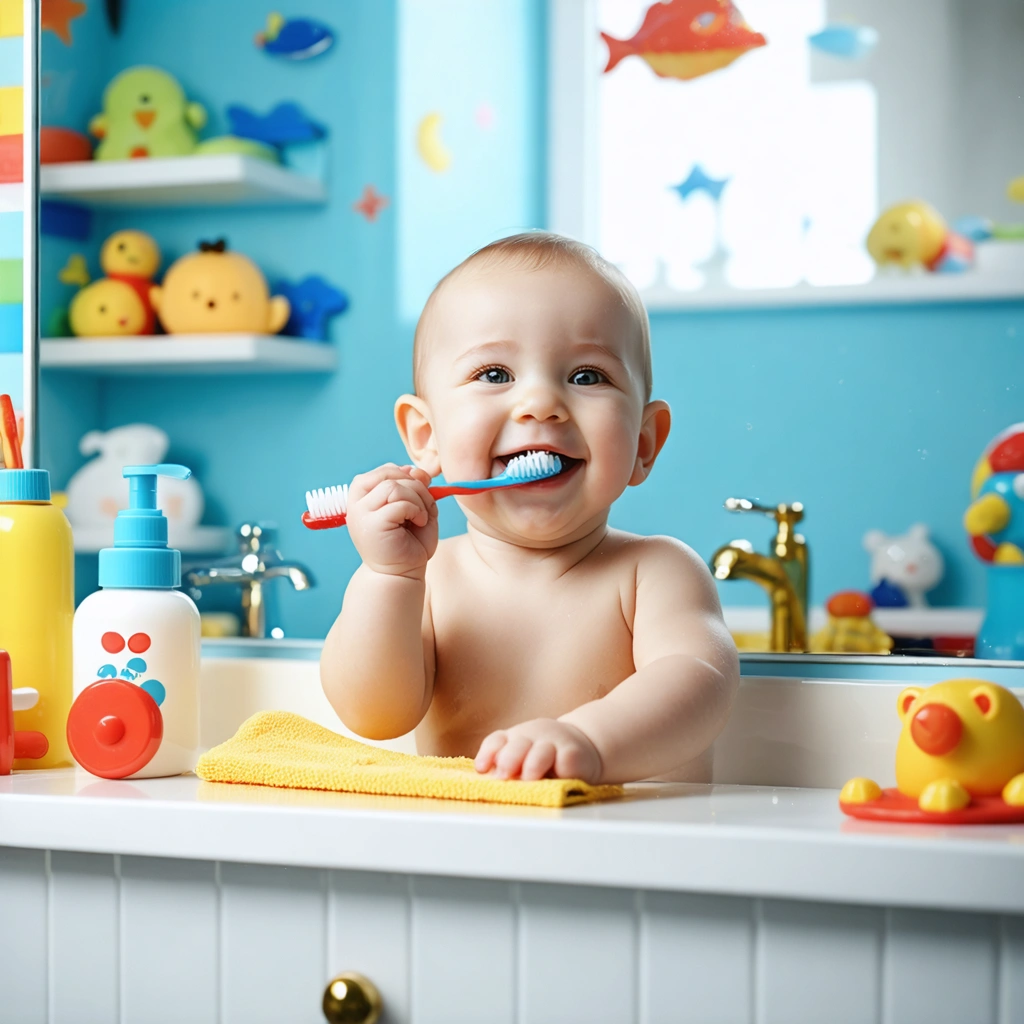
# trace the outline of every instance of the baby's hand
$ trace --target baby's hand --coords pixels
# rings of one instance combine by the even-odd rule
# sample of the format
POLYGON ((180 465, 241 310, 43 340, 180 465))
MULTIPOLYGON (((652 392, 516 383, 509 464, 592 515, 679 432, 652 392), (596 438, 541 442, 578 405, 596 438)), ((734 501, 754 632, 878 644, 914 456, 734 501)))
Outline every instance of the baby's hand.
POLYGON ((475 759, 475 767, 478 772, 504 779, 520 778, 525 781, 537 780, 549 775, 560 778, 572 778, 595 783, 600 777, 602 769, 601 758, 592 741, 580 729, 556 720, 541 718, 518 725, 510 729, 496 731, 485 738, 475 759))
POLYGON ((431 480, 426 471, 413 467, 388 464, 371 472, 356 476, 349 487, 347 517, 349 533, 365 565, 376 572, 388 575, 422 575, 428 560, 433 555, 438 543, 437 505, 427 488, 431 480))

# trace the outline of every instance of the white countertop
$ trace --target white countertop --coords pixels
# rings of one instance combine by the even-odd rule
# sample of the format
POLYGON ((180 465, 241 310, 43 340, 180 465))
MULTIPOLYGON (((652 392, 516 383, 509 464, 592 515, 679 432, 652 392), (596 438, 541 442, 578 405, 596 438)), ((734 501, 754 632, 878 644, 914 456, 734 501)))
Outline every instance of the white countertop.
POLYGON ((127 782, 102 780, 71 769, 20 773, 0 779, 0 846, 226 861, 746 895, 810 900, 1024 913, 1024 826, 899 826, 854 821, 840 814, 836 790, 661 784, 631 785, 623 800, 558 810, 211 784, 192 776, 127 782))

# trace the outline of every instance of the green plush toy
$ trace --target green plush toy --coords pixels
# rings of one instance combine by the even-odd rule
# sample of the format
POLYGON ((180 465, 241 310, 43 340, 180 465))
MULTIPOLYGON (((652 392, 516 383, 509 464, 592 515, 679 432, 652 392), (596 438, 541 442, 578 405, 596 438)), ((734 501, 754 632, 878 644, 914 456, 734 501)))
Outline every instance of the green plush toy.
POLYGON ((187 102, 183 89, 174 77, 157 67, 138 66, 125 70, 110 82, 103 96, 103 111, 90 121, 89 131, 101 141, 94 155, 96 160, 120 160, 145 157, 166 157, 192 154, 197 145, 196 131, 206 123, 206 111, 200 104, 187 102))

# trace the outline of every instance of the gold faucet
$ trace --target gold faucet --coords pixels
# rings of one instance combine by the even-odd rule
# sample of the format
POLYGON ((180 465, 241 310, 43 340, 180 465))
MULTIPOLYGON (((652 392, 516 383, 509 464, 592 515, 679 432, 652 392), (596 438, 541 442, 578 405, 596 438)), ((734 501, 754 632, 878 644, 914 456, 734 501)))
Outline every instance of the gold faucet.
POLYGON ((761 512, 775 519, 777 527, 770 555, 757 554, 748 540, 735 540, 717 550, 712 557, 710 565, 717 580, 748 579, 764 588, 770 600, 771 614, 770 650, 774 652, 803 652, 807 650, 807 606, 809 555, 806 539, 794 530, 795 525, 802 520, 804 513, 802 502, 766 507, 744 498, 729 498, 723 505, 729 512, 761 512))

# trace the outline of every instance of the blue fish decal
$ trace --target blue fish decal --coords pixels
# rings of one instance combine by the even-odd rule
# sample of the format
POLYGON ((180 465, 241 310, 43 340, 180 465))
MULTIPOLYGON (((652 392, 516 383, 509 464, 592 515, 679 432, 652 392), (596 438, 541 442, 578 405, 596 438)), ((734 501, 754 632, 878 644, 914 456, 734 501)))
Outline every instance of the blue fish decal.
POLYGON ((306 18, 286 19, 280 14, 275 12, 269 15, 265 31, 258 33, 255 39, 256 45, 270 54, 293 60, 303 60, 317 56, 327 51, 334 43, 335 37, 331 28, 321 22, 306 18))
POLYGON ((821 31, 808 37, 808 42, 813 48, 830 55, 848 59, 858 59, 870 54, 877 44, 879 36, 876 29, 866 26, 836 23, 828 25, 821 31))
POLYGON ((315 141, 326 136, 326 128, 306 115, 295 102, 282 102, 265 115, 259 114, 246 107, 237 104, 229 106, 226 111, 232 134, 242 138, 252 139, 265 144, 278 147, 298 143, 315 141))

